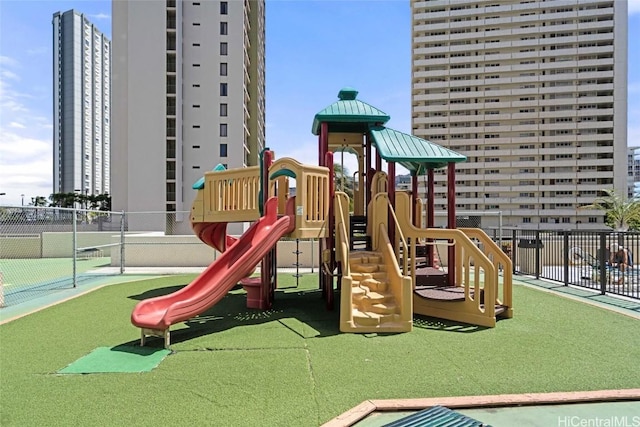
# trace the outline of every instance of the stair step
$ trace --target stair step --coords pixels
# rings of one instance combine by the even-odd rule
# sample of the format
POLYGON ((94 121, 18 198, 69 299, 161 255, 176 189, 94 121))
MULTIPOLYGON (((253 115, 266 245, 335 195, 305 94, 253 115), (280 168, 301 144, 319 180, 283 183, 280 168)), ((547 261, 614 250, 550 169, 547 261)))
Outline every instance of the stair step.
POLYGON ((380 303, 374 304, 370 307, 371 311, 380 314, 392 314, 396 313, 396 304, 392 302, 387 302, 383 303, 380 303))
POLYGON ((379 267, 381 267, 377 264, 357 264, 357 263, 351 265, 351 270, 356 272, 365 273, 372 273, 378 271, 380 271, 379 267))
POLYGON ((371 292, 366 292, 362 299, 363 302, 367 302, 371 304, 373 304, 384 301, 388 298, 387 295, 379 293, 374 291, 369 291, 371 292))
POLYGON ((382 258, 379 253, 375 252, 367 251, 359 251, 350 254, 350 261, 353 265, 353 263, 380 263, 382 258))
POLYGON ((372 291, 379 291, 383 292, 387 290, 387 284, 386 282, 371 278, 372 279, 366 279, 360 282, 360 286, 365 286, 371 290, 372 291))
POLYGON ((395 314, 382 314, 369 311, 361 311, 354 308, 352 316, 355 323, 362 326, 377 326, 381 324, 395 320, 395 314))
POLYGON ((359 282, 368 279, 375 278, 375 275, 379 273, 376 273, 378 272, 370 273, 352 272, 351 275, 353 281, 355 282, 359 282))
POLYGON ((359 287, 353 287, 352 290, 352 297, 354 301, 360 301, 367 294, 367 290, 363 288, 359 287))

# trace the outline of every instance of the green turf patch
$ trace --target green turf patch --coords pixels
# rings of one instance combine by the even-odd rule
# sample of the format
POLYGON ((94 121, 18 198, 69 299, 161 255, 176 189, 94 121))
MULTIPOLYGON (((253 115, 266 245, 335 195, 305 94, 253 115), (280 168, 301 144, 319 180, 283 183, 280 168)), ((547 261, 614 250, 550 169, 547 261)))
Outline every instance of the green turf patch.
POLYGON ((129 373, 148 372, 155 368, 170 352, 170 350, 136 346, 121 345, 113 347, 100 347, 57 372, 61 374, 116 373, 129 373))

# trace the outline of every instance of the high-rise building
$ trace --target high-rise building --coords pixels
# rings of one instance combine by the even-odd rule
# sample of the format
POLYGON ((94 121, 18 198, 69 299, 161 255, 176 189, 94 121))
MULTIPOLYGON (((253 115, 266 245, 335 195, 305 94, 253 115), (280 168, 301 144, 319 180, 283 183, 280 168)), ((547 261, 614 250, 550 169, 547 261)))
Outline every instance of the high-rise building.
MULTIPOLYGON (((412 1, 412 133, 467 155, 469 161, 456 166, 456 206, 461 211, 503 212, 503 224, 527 228, 571 228, 580 223, 602 228, 604 214, 578 207, 592 203, 602 189, 613 189, 621 195, 627 195, 627 2, 611 0, 484 0, 480 1, 456 0, 412 1)), ((443 209, 446 189, 439 185, 437 208, 443 209)), ((442 185, 446 177, 436 175, 442 185)), ((487 217, 489 226, 497 220, 487 217)))
MULTIPOLYGON (((191 233, 188 212, 196 192, 192 188, 193 183, 219 164, 234 168, 258 164, 259 152, 264 147, 265 94, 265 0, 221 1, 213 0, 191 1, 172 0, 160 1, 114 1, 112 5, 114 42, 113 85, 114 102, 113 115, 113 144, 112 203, 115 210, 176 212, 170 228, 159 215, 155 221, 147 218, 135 227, 185 234, 191 233)), ((130 226, 134 216, 129 216, 130 226)))
POLYGON ((88 19, 85 15, 74 10, 70 10, 63 13, 57 12, 53 15, 53 88, 54 92, 53 121, 53 193, 71 193, 79 190, 83 195, 110 193, 110 104, 111 42, 88 19))

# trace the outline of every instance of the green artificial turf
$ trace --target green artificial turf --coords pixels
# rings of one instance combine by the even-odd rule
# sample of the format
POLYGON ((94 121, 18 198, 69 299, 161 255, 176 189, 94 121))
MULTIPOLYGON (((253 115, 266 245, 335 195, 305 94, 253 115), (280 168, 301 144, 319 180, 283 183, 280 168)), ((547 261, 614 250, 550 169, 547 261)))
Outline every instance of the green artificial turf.
MULTIPOLYGON (((15 286, 32 285, 53 280, 67 278, 73 275, 73 263, 72 258, 40 258, 36 259, 0 259, 0 270, 3 274, 4 286, 9 289, 15 286)), ((110 262, 110 257, 100 257, 102 258, 79 259, 76 264, 78 274, 103 266, 108 266, 110 262)))
POLYGON ((158 365, 170 352, 170 350, 128 345, 121 345, 113 347, 99 347, 88 354, 84 356, 57 372, 64 374, 114 373, 133 372, 146 372, 150 371, 158 365))
MULTIPOLYGON (((317 288, 317 276, 303 276, 297 289, 291 275, 281 275, 276 301, 271 311, 248 310, 243 290, 236 289, 205 314, 171 328, 172 353, 150 372, 83 375, 60 375, 56 372, 99 346, 137 345, 140 331, 130 324, 130 312, 139 300, 173 291, 190 281, 193 276, 185 275, 113 285, 0 326, 0 425, 71 425, 94 426, 117 425, 155 426, 160 422, 167 425, 274 426, 318 426, 365 400, 373 399, 637 388, 640 383, 636 360, 640 360, 640 328, 636 319, 523 286, 514 286, 515 318, 499 321, 496 328, 483 328, 416 316, 413 332, 401 334, 343 334, 338 331, 338 311, 326 311, 317 288)), ((162 339, 149 339, 150 348, 162 348, 162 339)))

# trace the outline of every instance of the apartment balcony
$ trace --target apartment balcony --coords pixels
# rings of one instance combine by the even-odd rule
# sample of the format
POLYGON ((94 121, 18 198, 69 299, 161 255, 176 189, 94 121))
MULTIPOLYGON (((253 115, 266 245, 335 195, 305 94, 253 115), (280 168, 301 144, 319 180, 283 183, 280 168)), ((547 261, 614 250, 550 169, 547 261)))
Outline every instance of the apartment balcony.
POLYGON ((576 87, 578 93, 583 92, 598 92, 609 91, 613 92, 614 88, 613 83, 595 83, 593 84, 583 85, 579 85, 576 87))
POLYGON ((553 99, 541 99, 537 101, 535 106, 542 106, 546 107, 557 106, 563 106, 570 105, 575 106, 577 99, 574 94, 569 94, 569 96, 561 98, 553 99))
MULTIPOLYGON (((609 8, 586 9, 581 11, 580 12, 581 17, 597 17, 609 14, 613 16, 614 12, 614 8, 611 7, 609 8)), ((597 0, 590 0, 584 1, 580 0, 581 6, 585 6, 588 3, 597 3, 597 0)), ((608 22, 610 21, 605 21, 608 22)))
POLYGON ((599 117, 602 116, 613 116, 614 112, 613 108, 598 108, 596 109, 589 109, 575 110, 575 113, 578 118, 588 116, 588 117, 593 116, 599 117))

